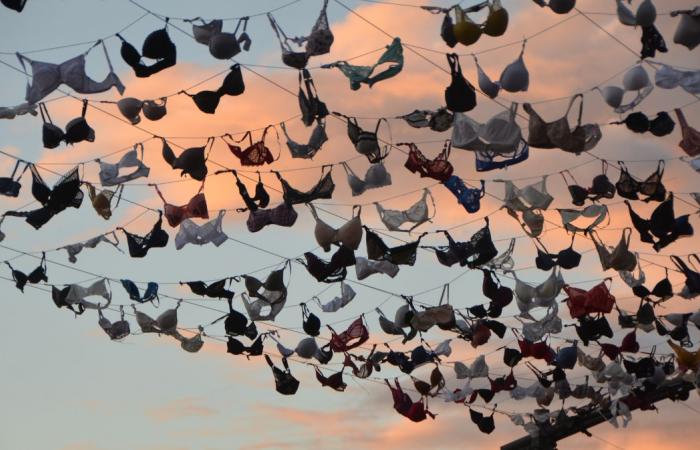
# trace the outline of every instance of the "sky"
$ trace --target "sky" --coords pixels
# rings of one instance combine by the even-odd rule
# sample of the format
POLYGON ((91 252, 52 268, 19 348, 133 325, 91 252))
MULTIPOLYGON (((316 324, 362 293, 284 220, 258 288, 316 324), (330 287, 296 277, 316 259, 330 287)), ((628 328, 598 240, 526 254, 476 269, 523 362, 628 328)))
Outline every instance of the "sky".
MULTIPOLYGON (((292 370, 302 383, 295 397, 277 395, 269 368, 262 359, 227 355, 222 322, 205 328, 210 336, 199 354, 186 354, 172 337, 136 334, 113 343, 98 326, 95 310, 78 317, 54 307, 45 286, 16 291, 9 270, 0 269, 3 292, 0 387, 0 449, 104 450, 322 448, 496 448, 525 434, 504 415, 496 414, 496 432, 486 437, 470 422, 467 408, 431 400, 437 419, 415 424, 395 413, 388 390, 381 382, 345 377, 349 387, 343 394, 318 386, 312 367, 292 362, 292 370)), ((303 143, 311 133, 298 119, 297 74, 282 65, 279 45, 264 15, 252 17, 247 28, 253 45, 235 59, 244 66, 245 94, 223 98, 215 115, 202 114, 185 94, 168 97, 166 117, 155 123, 144 118, 137 129, 122 120, 114 102, 120 97, 115 90, 92 96, 86 118, 97 134, 95 142, 48 150, 41 145, 41 117, 24 116, 0 121, 1 151, 38 163, 49 186, 79 161, 85 180, 98 180, 97 156, 113 163, 136 142, 143 142, 150 177, 127 185, 122 200, 109 222, 96 215, 86 197, 81 208, 64 211, 37 232, 20 219, 9 217, 3 222, 0 259, 27 273, 38 265, 41 251, 45 250, 50 284, 89 283, 101 277, 160 282, 162 294, 159 307, 145 306, 142 310, 154 316, 175 305, 171 297, 187 299, 178 311, 179 327, 193 329, 225 314, 226 302, 194 297, 178 281, 209 280, 254 272, 262 278, 274 266, 310 250, 326 258, 313 239, 313 218, 306 207, 298 206, 299 219, 293 229, 270 227, 252 235, 247 230, 232 175, 208 176, 204 189, 210 211, 228 208, 223 229, 231 239, 220 246, 173 248, 175 230, 165 225, 171 241, 167 248, 153 250, 145 259, 130 259, 120 232, 120 251, 108 245, 82 251, 73 265, 59 248, 124 226, 133 233, 146 234, 158 216, 152 210, 163 206, 149 182, 157 182, 169 203, 184 204, 199 190, 199 182, 182 177, 163 162, 157 134, 184 148, 203 145, 207 137, 254 130, 292 118, 287 125, 291 137, 303 143)), ((619 119, 592 87, 622 84, 622 73, 638 61, 623 45, 638 51, 640 31, 618 23, 612 1, 578 0, 577 7, 588 15, 559 16, 528 1, 503 0, 511 19, 504 37, 484 37, 468 48, 456 46, 466 78, 477 81, 471 53, 478 53, 481 66, 494 79, 520 52, 520 40, 529 36, 523 57, 531 77, 528 92, 498 96, 502 104, 529 102, 549 122, 562 116, 573 93, 584 92, 583 123, 602 123, 603 139, 591 153, 609 161, 632 160, 630 171, 642 179, 655 170, 658 158, 667 158, 663 183, 677 195, 676 214, 694 213, 697 209, 687 194, 697 190, 698 175, 681 159, 679 126, 666 138, 632 134, 622 126, 606 124, 619 119), (586 16, 615 36, 620 43, 593 25, 586 16)), ((377 119, 441 106, 449 78, 444 53, 448 50, 439 36, 441 17, 417 8, 352 0, 339 0, 357 15, 331 0, 327 11, 335 39, 330 54, 312 58, 310 65, 319 95, 332 110, 359 117, 363 128, 373 128, 377 119), (338 69, 319 69, 322 64, 344 59, 371 66, 395 35, 403 38, 405 67, 397 77, 354 91, 338 69)), ((18 68, 15 50, 39 61, 62 62, 88 49, 96 39, 104 38, 114 69, 127 88, 124 95, 144 99, 219 87, 230 62, 217 60, 186 34, 192 25, 173 18, 169 31, 178 51, 178 65, 148 78, 136 78, 120 57, 116 32, 135 22, 120 34, 136 47, 164 22, 127 1, 29 0, 22 14, 1 8, 2 39, 0 61, 18 68), (35 52, 78 42, 82 45, 35 52)), ((468 214, 445 189, 404 170, 405 155, 393 150, 385 162, 394 184, 352 198, 342 167, 332 169, 337 187, 332 199, 320 202, 323 219, 336 228, 351 216, 352 204, 362 203, 362 221, 372 228, 383 228, 372 201, 393 209, 405 209, 419 199, 422 188, 431 186, 437 207, 433 220, 415 231, 454 228, 455 239, 466 240, 490 217, 492 234, 499 250, 505 250, 511 237, 518 237, 514 255, 519 278, 538 284, 548 275, 532 267, 536 250, 516 222, 500 209, 503 186, 497 179, 514 179, 522 186, 548 173, 547 188, 555 198, 552 208, 572 206, 558 171, 569 168, 583 186, 602 170, 591 155, 572 155, 556 150, 533 150, 529 161, 501 172, 477 174, 470 152, 453 148, 450 159, 458 175, 472 183, 485 178, 488 195, 477 214, 468 214)), ((377 275, 353 286, 358 295, 351 304, 331 315, 310 304, 323 323, 340 330, 365 311, 373 344, 386 342, 373 311, 379 305, 390 318, 402 302, 395 294, 414 294, 422 302, 437 304, 443 284, 451 283, 451 303, 459 308, 483 302, 480 272, 439 266, 430 252, 420 250, 416 266, 403 268, 395 279, 377 275)), ((560 445, 574 449, 653 448, 688 449, 697 447, 700 403, 695 392, 686 404, 661 402, 658 412, 638 412, 625 430, 603 424, 593 429, 593 439, 579 434, 560 445)), ((345 160, 361 177, 369 165, 356 154, 340 121, 328 119, 329 140, 313 161, 292 160, 282 138, 268 137, 268 146, 281 156, 271 169, 301 169, 282 174, 293 186, 307 190, 320 178, 320 165, 345 160)), ((278 339, 292 349, 302 337, 300 304, 317 296, 325 303, 340 294, 338 285, 319 286, 298 263, 290 265, 288 306, 273 324, 260 324, 259 328, 283 327, 278 339)), ((287 4, 286 0, 182 2, 142 0, 141 5, 158 14, 175 18, 226 18, 258 14, 287 4)), ((588 289, 609 275, 621 308, 632 311, 638 307, 629 290, 612 271, 603 274, 591 241, 577 237, 574 245, 584 254, 580 268, 563 273, 566 281, 588 289)), ((700 129, 700 104, 685 91, 655 89, 639 108, 649 116, 681 106, 690 124, 700 129)), ((416 143, 429 157, 437 154, 450 134, 412 129, 399 120, 380 127, 380 138, 416 143)), ((301 0, 273 13, 287 35, 305 35, 314 23, 322 0, 301 0)), ((683 239, 656 255, 634 235, 630 246, 656 265, 644 267, 650 285, 663 277, 668 255, 700 252, 698 237, 683 239)), ((697 54, 671 42, 678 19, 660 14, 656 23, 671 50, 654 60, 697 69, 697 54)), ((27 77, 1 64, 0 105, 13 106, 23 101, 27 77)), ((54 123, 61 127, 80 114, 81 102, 54 92, 47 105, 54 123)), ((600 233, 605 242, 614 246, 629 221, 625 206, 615 199, 610 207, 611 221, 600 233)), ((551 208, 543 240, 555 253, 571 241, 558 227, 559 215, 551 208)), ((210 154, 209 171, 239 165, 219 138, 210 154)), ((98 47, 87 55, 87 74, 100 81, 109 69, 98 47)), ((31 199, 29 175, 25 173, 19 199, 1 198, 2 210, 22 209, 31 199)), ((482 123, 503 109, 481 96, 470 116, 482 123)), ((465 342, 454 340, 451 361, 471 361, 478 353, 465 342)), ((112 281, 113 309, 104 313, 111 320, 118 319, 117 305, 131 305, 123 289, 112 281)), ((669 353, 662 337, 639 335, 643 349, 669 353)), ((499 411, 526 412, 532 404, 497 397, 499 411)), ((669 312, 697 311, 697 303, 675 299, 665 306, 669 312)), ((656 2, 661 13, 693 6, 691 1, 656 2)), ((499 351, 488 356, 493 373, 504 374, 499 351)), ((480 351, 490 353, 513 340, 490 341, 480 351)), ((0 157, 0 172, 10 174, 15 160, 0 157)), ((656 206, 635 202, 634 208, 646 218, 656 206)), ((531 384, 532 374, 522 367, 515 372, 524 384, 531 384)), ((425 245, 442 245, 445 239, 436 234, 425 237, 425 245)), ((417 237, 394 233, 390 246, 417 237)), ((262 173, 263 182, 277 189, 275 175, 262 173)), ((445 366, 449 387, 458 386, 445 366)), ((431 332, 430 343, 448 336, 431 332)), ((432 0, 432 5, 449 6, 452 1, 432 0)), ((611 167, 608 174, 614 183, 619 172, 611 167)), ((225 21, 225 30, 233 30, 236 21, 225 21)), ((428 367, 415 373, 427 379, 428 367)), ((270 189, 275 205, 281 195, 270 189)), ((674 286, 683 279, 672 272, 674 286)), ((378 378, 396 376, 389 369, 378 378)), ((571 375, 582 381, 583 371, 571 375)))

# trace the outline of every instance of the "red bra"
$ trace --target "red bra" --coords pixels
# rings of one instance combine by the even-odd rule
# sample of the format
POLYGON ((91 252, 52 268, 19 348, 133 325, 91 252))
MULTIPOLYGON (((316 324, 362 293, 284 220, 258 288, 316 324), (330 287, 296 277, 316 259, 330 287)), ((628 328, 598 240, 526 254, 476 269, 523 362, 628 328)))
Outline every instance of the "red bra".
POLYGON ((344 332, 337 334, 329 325, 328 328, 330 329, 332 334, 330 342, 331 349, 336 352, 345 352, 361 345, 369 339, 369 333, 363 322, 363 317, 361 316, 353 322, 350 325, 344 332))
POLYGON ((428 410, 427 407, 422 398, 420 401, 414 403, 410 397, 403 391, 397 379, 395 379, 395 388, 391 386, 391 385, 387 379, 384 380, 391 391, 394 404, 394 409, 400 414, 415 422, 420 422, 424 420, 429 416, 434 419, 435 415, 428 410))
MULTIPOLYGON (((228 145, 230 150, 240 161, 243 166, 258 166, 271 163, 278 159, 280 155, 275 159, 270 150, 265 144, 265 139, 268 129, 272 127, 277 135, 277 130, 272 125, 268 125, 264 130, 260 141, 253 143, 251 131, 247 131, 241 140, 233 142, 239 143, 248 138, 250 144, 244 151, 240 146, 227 142, 222 136, 222 140, 228 145)), ((226 136, 233 140, 232 135, 228 134, 226 136)), ((279 145, 279 134, 277 136, 279 145)))
POLYGON ((443 149, 439 155, 432 160, 428 160, 417 147, 414 143, 399 143, 395 145, 404 145, 409 147, 409 151, 408 158, 405 163, 405 167, 410 171, 414 173, 418 172, 421 177, 430 177, 442 182, 448 180, 453 173, 453 166, 448 160, 451 148, 451 141, 447 140, 443 149))
POLYGON ((164 203, 164 213, 170 226, 172 227, 176 227, 184 220, 190 218, 201 218, 208 219, 209 217, 207 204, 203 191, 204 183, 200 188, 197 194, 186 204, 182 206, 177 206, 167 203, 157 185, 153 184, 158 194, 164 203))
POLYGON ((605 282, 612 279, 608 278, 587 291, 566 285, 563 288, 568 296, 566 302, 572 318, 578 318, 593 313, 610 313, 615 303, 615 298, 610 292, 605 282))
POLYGON ((532 342, 524 338, 520 339, 519 333, 514 330, 514 332, 518 338, 518 344, 523 358, 524 357, 532 357, 536 359, 545 360, 549 365, 553 362, 556 356, 556 354, 552 348, 544 341, 536 342, 532 342))

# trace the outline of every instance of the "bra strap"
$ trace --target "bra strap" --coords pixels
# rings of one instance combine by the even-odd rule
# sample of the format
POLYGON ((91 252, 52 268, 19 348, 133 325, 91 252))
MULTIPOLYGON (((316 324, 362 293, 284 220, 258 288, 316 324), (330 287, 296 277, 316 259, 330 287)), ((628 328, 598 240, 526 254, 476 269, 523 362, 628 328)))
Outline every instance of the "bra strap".
POLYGON ((581 125, 583 106, 583 94, 579 93, 574 95, 571 99, 565 114, 567 117, 574 103, 577 98, 580 98, 579 111, 577 122, 578 127, 579 126, 581 125))
POLYGON ((573 174, 567 169, 560 171, 560 174, 564 180, 567 186, 578 185, 578 183, 573 174), (567 174, 573 182, 573 184, 569 183, 569 182, 566 177, 567 174))
POLYGON ((52 119, 51 119, 47 108, 44 102, 40 102, 39 105, 39 111, 43 122, 46 123, 53 124, 52 119))
POLYGON ((450 284, 446 283, 443 287, 438 305, 439 306, 443 305, 443 301, 446 297, 446 304, 450 304, 450 284))
POLYGON ((157 193, 164 203, 165 204, 167 204, 167 202, 164 198, 157 184, 151 184, 155 189, 157 193))

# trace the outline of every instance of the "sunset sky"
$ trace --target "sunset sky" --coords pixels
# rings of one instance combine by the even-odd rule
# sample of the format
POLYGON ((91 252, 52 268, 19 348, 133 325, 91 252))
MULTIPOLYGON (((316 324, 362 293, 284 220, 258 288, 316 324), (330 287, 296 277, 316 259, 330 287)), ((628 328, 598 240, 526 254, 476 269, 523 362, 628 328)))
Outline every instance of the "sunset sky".
MULTIPOLYGON (((138 307, 154 317, 175 305, 174 297, 188 300, 178 309, 179 327, 193 330, 226 314, 226 301, 196 297, 177 282, 219 279, 253 272, 262 279, 274 267, 309 250, 328 260, 313 238, 314 221, 307 206, 296 205, 299 218, 293 228, 269 227, 255 234, 246 229, 247 214, 234 212, 243 205, 230 174, 208 177, 204 187, 211 218, 227 208, 223 229, 231 239, 219 247, 189 245, 178 251, 173 244, 177 230, 163 224, 171 239, 166 249, 153 249, 145 259, 129 258, 123 233, 117 232, 121 252, 106 244, 80 252, 74 265, 60 248, 123 227, 136 234, 147 234, 164 204, 147 183, 158 183, 167 201, 181 206, 197 193, 201 183, 181 176, 164 162, 156 135, 168 137, 177 155, 185 148, 205 145, 206 137, 257 129, 286 120, 290 137, 304 144, 312 131, 299 121, 297 72, 283 65, 277 40, 264 13, 291 2, 283 0, 185 2, 162 0, 137 0, 143 7, 171 19, 170 36, 177 47, 178 65, 148 78, 137 78, 120 57, 118 31, 139 50, 146 34, 163 27, 163 21, 127 0, 29 0, 21 15, 1 6, 0 107, 23 103, 27 78, 19 71, 16 50, 35 60, 59 63, 84 52, 98 39, 104 38, 114 69, 126 87, 125 96, 148 99, 220 87, 230 62, 215 59, 188 35, 192 25, 175 18, 226 18, 250 15, 251 50, 238 55, 247 89, 241 97, 223 97, 215 115, 201 113, 185 94, 168 97, 166 118, 130 126, 111 102, 121 98, 116 90, 90 96, 86 119, 95 130, 96 142, 47 150, 41 143, 41 116, 0 120, 1 151, 41 165, 40 173, 50 187, 80 161, 83 180, 98 181, 97 157, 114 163, 137 142, 143 142, 150 177, 125 185, 123 198, 109 222, 95 214, 87 195, 80 210, 69 208, 37 231, 15 216, 3 220, 0 259, 29 274, 46 250, 49 285, 27 286, 23 295, 14 287, 9 269, 2 263, 3 305, 0 346, 0 450, 91 450, 338 449, 496 448, 526 434, 503 414, 496 414, 496 432, 485 436, 470 422, 468 408, 432 399, 429 406, 438 419, 415 424, 394 412, 390 393, 380 380, 402 374, 389 366, 369 381, 346 376, 347 389, 343 394, 319 386, 312 367, 291 361, 292 372, 302 383, 296 396, 286 397, 275 393, 272 375, 264 359, 227 355, 222 322, 207 327, 204 347, 198 354, 185 353, 172 337, 140 334, 134 318, 127 315, 133 334, 120 342, 112 342, 98 326, 96 310, 76 317, 51 302, 50 284, 89 284, 102 277, 160 283, 160 307, 138 307)), ((698 191, 698 174, 680 158, 680 125, 667 137, 638 134, 608 122, 620 120, 593 87, 622 84, 623 73, 639 59, 624 46, 639 52, 641 30, 619 24, 613 0, 578 0, 577 7, 586 14, 557 15, 528 0, 502 0, 511 17, 507 32, 499 38, 484 36, 471 47, 457 46, 464 75, 476 85, 476 69, 470 53, 479 53, 479 63, 493 80, 519 55, 522 39, 529 37, 523 57, 531 78, 527 93, 500 93, 498 103, 529 102, 547 122, 562 117, 573 93, 584 93, 583 123, 601 123, 603 138, 591 154, 610 161, 627 160, 631 172, 643 180, 656 169, 657 159, 666 159, 664 185, 676 194, 676 215, 688 214, 699 232, 698 206, 688 194, 698 191), (591 20, 616 37, 619 43, 595 26, 591 20)), ((408 5, 451 6, 456 0, 399 0, 400 5, 357 0, 329 0, 328 14, 335 39, 330 54, 312 58, 309 64, 319 95, 331 110, 358 117, 363 128, 372 129, 378 116, 391 119, 380 127, 380 139, 417 143, 428 157, 435 157, 451 134, 411 128, 395 116, 442 106, 450 77, 440 30, 442 17, 408 5), (340 60, 371 66, 396 35, 404 42, 404 70, 395 77, 353 92, 339 69, 321 69, 320 65, 340 60)), ((362 221, 371 228, 385 229, 372 203, 379 200, 385 208, 405 209, 418 200, 424 187, 430 187, 438 208, 433 219, 410 235, 395 233, 385 241, 392 246, 417 237, 420 232, 454 227, 453 237, 465 241, 489 218, 495 245, 503 252, 512 237, 518 237, 514 253, 518 278, 538 285, 549 275, 533 267, 537 248, 502 208, 503 178, 524 186, 547 174, 547 189, 556 198, 547 213, 543 242, 555 253, 571 242, 555 209, 573 207, 559 172, 568 168, 585 187, 602 168, 592 155, 533 149, 528 161, 503 171, 477 173, 471 152, 453 148, 450 158, 456 174, 473 185, 485 178, 487 194, 477 214, 468 214, 445 188, 404 169, 405 155, 394 149, 385 162, 394 184, 352 198, 342 166, 332 168, 336 189, 332 199, 319 201, 322 219, 337 228, 350 218, 353 204, 362 203, 362 221)), ((428 304, 437 304, 443 284, 451 283, 451 302, 456 308, 482 303, 481 272, 438 265, 432 252, 420 250, 415 267, 404 266, 394 279, 377 274, 357 285, 353 267, 347 281, 358 294, 352 303, 332 315, 309 303, 322 322, 339 331, 364 312, 372 336, 364 348, 390 340, 379 328, 375 306, 392 318, 404 293, 428 304)), ((607 423, 560 443, 561 449, 696 449, 700 438, 700 402, 695 391, 687 403, 660 402, 658 412, 636 412, 627 429, 616 429, 607 423)), ((282 174, 293 186, 305 191, 320 179, 320 165, 346 161, 361 178, 369 164, 353 150, 342 121, 327 119, 328 141, 313 161, 291 158, 283 135, 268 134, 267 145, 280 159, 262 171, 274 205, 280 203, 279 182, 268 170, 302 169, 282 174)), ((273 324, 259 323, 259 331, 280 327, 278 340, 292 349, 302 337, 300 304, 317 296, 325 303, 340 295, 339 285, 317 284, 300 264, 290 264, 288 305, 273 324)), ((591 241, 578 235, 574 246, 584 255, 579 268, 562 273, 566 282, 587 289, 609 276, 620 308, 636 312, 638 301, 613 270, 604 274, 591 241)), ((678 19, 664 13, 696 6, 691 0, 657 0, 657 25, 670 50, 652 60, 698 70, 698 52, 672 43, 678 19)), ((650 116, 682 106, 690 125, 700 130, 700 102, 686 91, 655 89, 638 109, 650 116)), ((631 248, 644 253, 649 288, 664 276, 663 266, 673 267, 667 255, 700 252, 698 235, 676 242, 657 255, 634 231, 631 248)), ((289 36, 308 35, 323 0, 300 0, 273 13, 289 36)), ((485 352, 493 374, 506 374, 499 347, 516 345, 510 333, 475 350, 466 342, 453 338, 451 361, 468 361, 485 352)), ((82 111, 80 100, 54 92, 47 104, 53 122, 62 128, 82 111)), ((630 221, 625 205, 617 198, 610 201, 611 222, 599 232, 605 242, 614 246, 630 221)), ((209 172, 241 165, 218 138, 208 161, 209 172)), ((24 174, 20 198, 0 198, 2 211, 31 209, 31 175, 24 174)), ((109 69, 99 46, 87 55, 87 74, 101 81, 109 69)), ((111 281, 112 309, 104 313, 111 321, 119 318, 118 306, 132 304, 121 285, 111 281)), ((533 402, 517 402, 502 393, 493 400, 501 411, 523 413, 533 410, 533 402)), ((481 95, 471 117, 483 123, 503 108, 481 95)), ((670 352, 664 337, 638 332, 643 351, 670 352)), ((675 298, 660 313, 697 311, 699 303, 675 298)), ((0 154, 0 175, 9 177, 16 160, 0 154)), ((634 202, 635 211, 647 218, 658 203, 634 202)), ((524 386, 535 378, 523 365, 514 372, 524 386)), ((426 340, 435 344, 455 335, 431 330, 426 340)), ((449 365, 442 367, 450 390, 459 386, 449 365)), ((443 235, 429 234, 424 245, 443 245, 443 235)), ((582 382, 586 373, 578 368, 571 373, 572 384, 582 382)), ((672 271, 670 278, 679 290, 684 278, 672 271)), ((425 380, 431 368, 423 367, 414 373, 425 380)), ((563 305, 560 310, 564 323, 573 323, 563 305)), ((277 354, 273 340, 266 340, 266 351, 277 354)), ((233 31, 237 21, 227 20, 223 30, 233 31)), ((607 174, 614 183, 620 174, 612 167, 607 174)), ((328 369, 341 370, 338 354, 328 369)), ((511 317, 503 320, 512 328, 520 324, 511 317)), ((231 288, 240 294, 244 284, 234 282, 231 288)), ((255 173, 244 182, 253 190, 255 173)), ((513 303, 503 316, 517 313, 513 303)), ((618 344, 626 329, 610 341, 618 344)), ((527 134, 527 120, 517 119, 527 134)), ((574 335, 570 327, 561 336, 574 335)))

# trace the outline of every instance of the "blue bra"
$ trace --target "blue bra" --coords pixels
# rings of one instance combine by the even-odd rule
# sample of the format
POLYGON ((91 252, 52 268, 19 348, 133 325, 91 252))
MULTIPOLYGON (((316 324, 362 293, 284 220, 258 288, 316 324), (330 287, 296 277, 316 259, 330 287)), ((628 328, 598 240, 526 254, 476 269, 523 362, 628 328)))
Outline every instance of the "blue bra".
POLYGON ((141 303, 145 303, 151 301, 158 298, 158 284, 154 282, 148 282, 146 289, 142 297, 138 288, 134 282, 130 280, 126 279, 121 280, 122 285, 128 293, 130 299, 137 302, 141 303))
POLYGON ((485 182, 481 180, 481 188, 469 188, 464 184, 463 180, 453 174, 450 178, 443 182, 443 185, 449 189, 452 194, 456 197, 458 202, 463 206, 468 213, 474 213, 480 210, 480 200, 485 194, 485 182))
POLYGON ((527 160, 529 156, 529 145, 523 141, 521 141, 521 146, 513 153, 507 156, 505 155, 501 155, 486 151, 476 151, 476 171, 481 172, 504 168, 527 160), (501 160, 496 160, 497 156, 506 158, 501 160))

